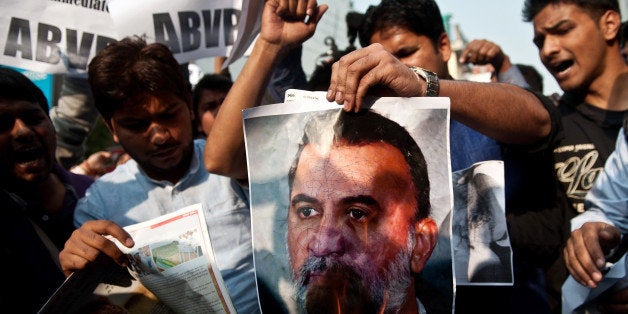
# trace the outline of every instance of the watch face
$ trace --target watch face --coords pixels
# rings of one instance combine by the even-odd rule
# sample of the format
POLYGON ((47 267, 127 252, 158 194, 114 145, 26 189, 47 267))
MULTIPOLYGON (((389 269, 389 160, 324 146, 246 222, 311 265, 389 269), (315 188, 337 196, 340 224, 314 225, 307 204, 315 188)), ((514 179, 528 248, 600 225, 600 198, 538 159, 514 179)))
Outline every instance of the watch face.
POLYGON ((413 66, 411 69, 418 75, 423 78, 426 82, 426 90, 423 96, 428 97, 434 97, 439 95, 439 81, 437 76, 435 73, 428 70, 413 66))

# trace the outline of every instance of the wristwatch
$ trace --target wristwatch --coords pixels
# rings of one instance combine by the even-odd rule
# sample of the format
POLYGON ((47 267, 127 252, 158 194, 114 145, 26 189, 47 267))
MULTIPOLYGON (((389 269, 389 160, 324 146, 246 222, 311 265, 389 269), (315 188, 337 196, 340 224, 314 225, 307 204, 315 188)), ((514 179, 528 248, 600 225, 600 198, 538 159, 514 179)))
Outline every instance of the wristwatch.
POLYGON ((428 97, 434 97, 439 95, 439 81, 438 76, 434 72, 415 66, 411 66, 410 69, 417 75, 425 80, 427 85, 425 93, 423 96, 428 97))

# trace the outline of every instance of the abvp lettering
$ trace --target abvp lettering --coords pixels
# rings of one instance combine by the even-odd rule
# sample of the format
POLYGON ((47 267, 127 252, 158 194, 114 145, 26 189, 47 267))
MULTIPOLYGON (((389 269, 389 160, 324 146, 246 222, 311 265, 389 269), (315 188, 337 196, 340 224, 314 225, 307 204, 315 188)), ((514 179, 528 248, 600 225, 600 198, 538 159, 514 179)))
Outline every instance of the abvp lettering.
POLYGON ((231 8, 214 10, 202 10, 201 13, 194 11, 183 11, 177 13, 181 34, 177 34, 173 20, 169 13, 157 13, 153 14, 153 21, 155 32, 156 41, 168 45, 173 53, 179 53, 199 49, 203 40, 206 48, 220 47, 220 32, 222 28, 224 41, 223 46, 233 45, 235 41, 235 34, 240 18, 241 11, 231 8))
MULTIPOLYGON (((62 29, 53 25, 42 23, 37 23, 36 41, 33 47, 30 24, 29 20, 15 17, 11 17, 9 29, 7 36, 5 48, 3 52, 4 56, 16 57, 19 51, 22 59, 33 60, 33 50, 34 52, 34 60, 51 64, 58 64, 63 53, 59 45, 63 39, 63 33, 62 29)), ((65 32, 67 64, 68 68, 86 70, 94 41, 96 45, 96 51, 99 51, 109 43, 116 41, 115 39, 109 37, 83 32, 79 43, 78 37, 79 31, 67 28, 65 32)))

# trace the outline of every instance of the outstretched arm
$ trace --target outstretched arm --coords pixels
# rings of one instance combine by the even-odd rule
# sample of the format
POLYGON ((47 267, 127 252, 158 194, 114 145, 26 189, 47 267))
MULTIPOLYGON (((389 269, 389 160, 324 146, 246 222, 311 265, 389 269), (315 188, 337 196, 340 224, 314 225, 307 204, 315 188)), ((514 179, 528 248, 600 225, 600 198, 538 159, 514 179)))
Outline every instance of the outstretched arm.
POLYGON ((317 6, 316 0, 267 0, 263 11, 261 32, 248 59, 229 92, 220 109, 206 143, 204 155, 205 167, 210 172, 231 177, 237 179, 247 179, 246 157, 242 121, 242 110, 254 107, 260 103, 274 66, 289 50, 302 43, 313 35, 317 24, 327 9, 326 5, 317 6))
MULTIPOLYGON (((449 97, 451 101, 451 112, 452 118, 480 132, 501 142, 512 144, 532 144, 546 137, 551 132, 551 121, 549 112, 538 98, 534 94, 516 86, 500 83, 483 83, 447 80, 441 80, 439 96, 449 97)), ((344 105, 345 110, 359 110, 362 104, 362 100, 370 87, 384 85, 393 95, 403 97, 414 97, 424 95, 427 87, 425 81, 417 77, 414 72, 385 50, 383 46, 376 43, 362 49, 357 50, 343 57, 333 66, 331 83, 327 95, 327 99, 344 105)))

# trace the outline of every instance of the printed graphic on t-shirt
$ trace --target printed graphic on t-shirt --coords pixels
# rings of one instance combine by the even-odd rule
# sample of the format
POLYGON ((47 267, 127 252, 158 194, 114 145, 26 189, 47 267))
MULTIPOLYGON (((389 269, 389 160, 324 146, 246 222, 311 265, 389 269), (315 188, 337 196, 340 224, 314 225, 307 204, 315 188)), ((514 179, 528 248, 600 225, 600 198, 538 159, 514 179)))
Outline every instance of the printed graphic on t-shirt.
POLYGON ((592 186, 596 178, 603 169, 603 162, 600 160, 599 153, 593 144, 589 143, 560 146, 553 151, 556 158, 555 167, 557 177, 565 189, 568 198, 575 210, 579 213, 584 212, 584 198, 586 194, 592 186))

